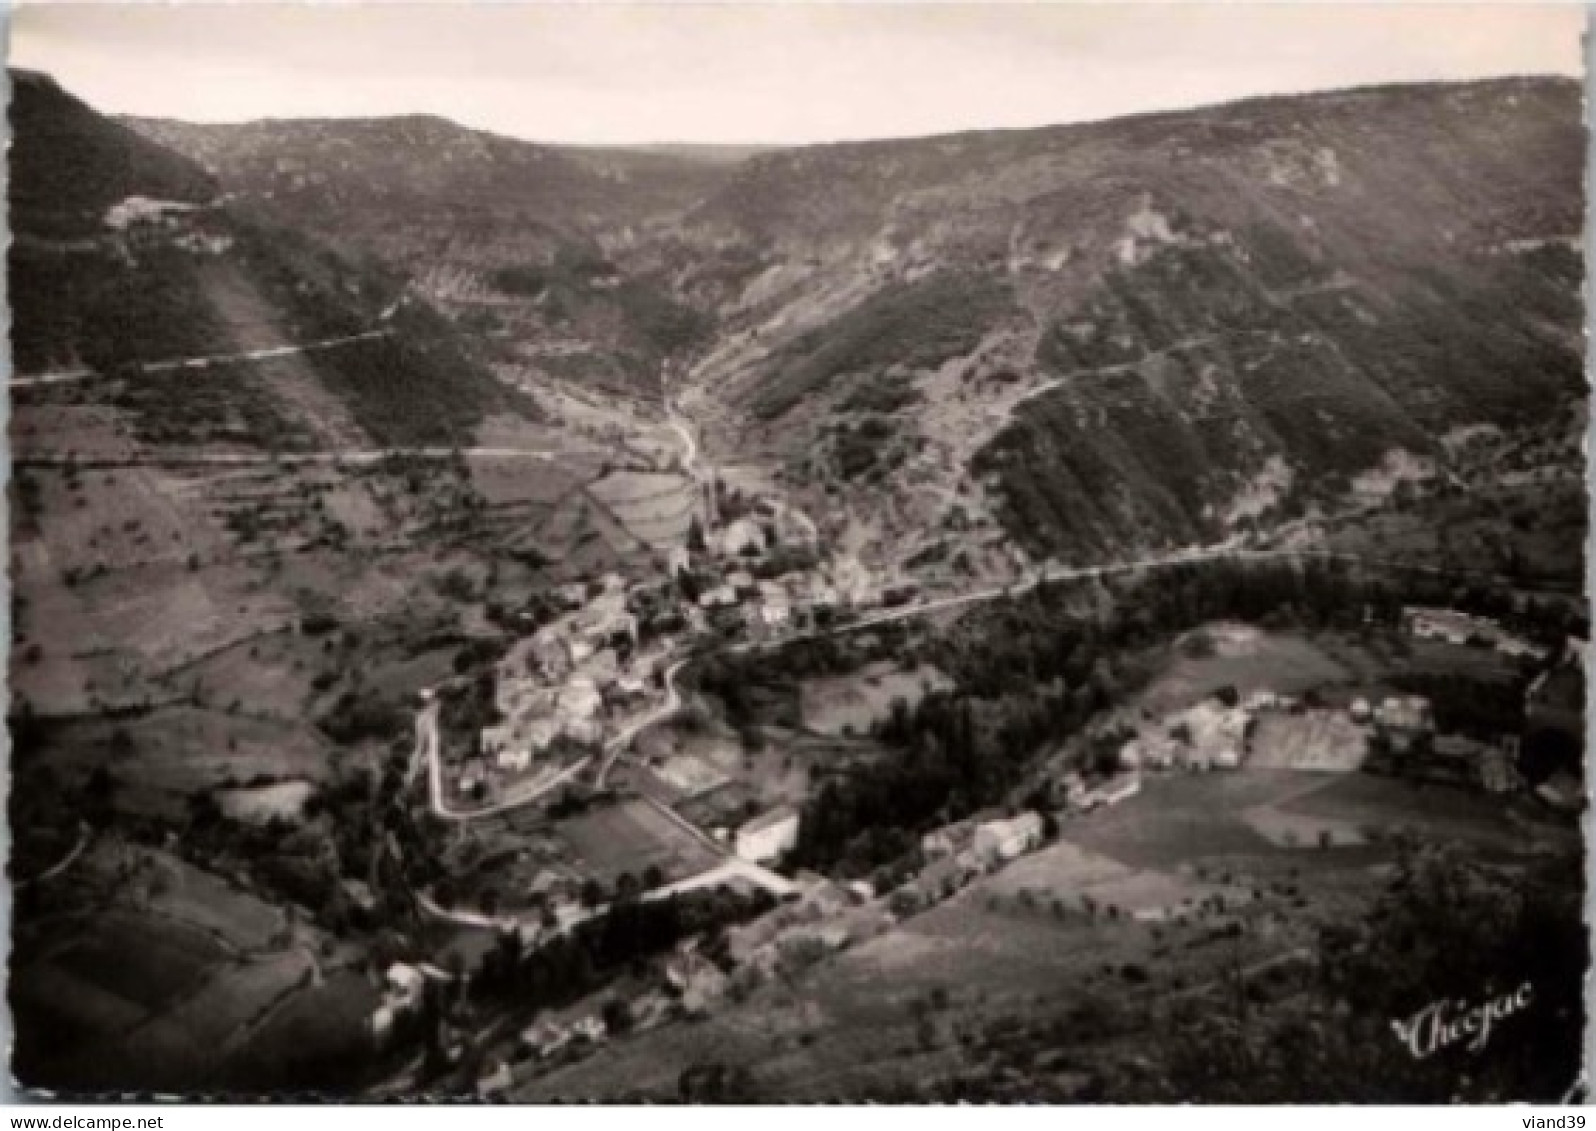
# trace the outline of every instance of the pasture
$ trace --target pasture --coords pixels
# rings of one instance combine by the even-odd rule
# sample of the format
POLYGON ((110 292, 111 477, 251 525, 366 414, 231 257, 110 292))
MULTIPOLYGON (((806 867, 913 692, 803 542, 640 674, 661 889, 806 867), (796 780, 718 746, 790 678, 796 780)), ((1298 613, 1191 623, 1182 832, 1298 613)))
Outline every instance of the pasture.
POLYGON ((1342 711, 1309 710, 1299 714, 1271 711, 1258 714, 1256 729, 1251 739, 1248 766, 1254 769, 1284 769, 1326 772, 1351 772, 1361 767, 1368 753, 1369 728, 1355 723, 1342 711))
POLYGON ((622 471, 614 473, 589 485, 590 493, 617 518, 636 539, 655 548, 683 544, 697 504, 697 484, 689 477, 677 474, 622 471))
POLYGON ((29 1065, 29 1079, 71 1081, 82 1087, 116 1087, 129 1080, 153 1087, 161 1081, 206 1081, 226 1057, 247 1044, 253 1026, 318 979, 312 952, 321 936, 302 927, 298 942, 287 936, 281 911, 229 882, 165 852, 101 838, 73 870, 50 884, 51 913, 30 915, 17 929, 13 988, 15 1009, 38 1039, 18 1050, 19 1062, 29 1065))
POLYGON ((1288 695, 1350 679, 1354 673, 1302 633, 1270 632, 1243 625, 1214 624, 1187 635, 1187 639, 1204 636, 1211 644, 1213 654, 1198 656, 1185 655, 1178 644, 1168 665, 1136 699, 1136 705, 1159 716, 1189 706, 1230 685, 1243 694, 1260 688, 1288 695))
POLYGON ((907 670, 890 661, 878 661, 847 675, 805 680, 800 687, 801 712, 804 725, 807 729, 832 737, 868 734, 876 723, 890 716, 895 701, 901 701, 912 710, 929 692, 951 688, 952 683, 943 673, 929 665, 907 670))

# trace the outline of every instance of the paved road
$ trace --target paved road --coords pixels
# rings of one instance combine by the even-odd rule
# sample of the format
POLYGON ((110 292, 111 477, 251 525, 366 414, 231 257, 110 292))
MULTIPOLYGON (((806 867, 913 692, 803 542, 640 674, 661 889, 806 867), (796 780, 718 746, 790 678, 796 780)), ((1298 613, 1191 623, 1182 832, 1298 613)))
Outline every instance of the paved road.
POLYGON ((843 625, 767 641, 750 641, 723 649, 732 655, 771 650, 801 641, 841 635, 942 611, 1021 596, 1045 584, 1107 577, 1140 571, 1221 559, 1254 560, 1336 561, 1363 566, 1420 573, 1432 576, 1490 582, 1499 586, 1519 587, 1519 580, 1485 571, 1436 566, 1322 550, 1300 549, 1244 549, 1230 542, 1209 546, 1195 547, 1134 561, 1071 569, 1045 570, 1009 585, 942 597, 871 614, 843 625))
MULTIPOLYGON (((135 370, 146 375, 188 370, 201 370, 217 365, 277 358, 329 350, 389 336, 392 332, 388 327, 351 335, 321 340, 305 344, 280 346, 233 353, 161 360, 137 365, 135 370)), ((37 387, 92 379, 108 375, 94 370, 81 368, 72 370, 12 378, 10 385, 14 388, 37 387)))
POLYGON ((763 887, 778 898, 798 892, 801 888, 795 882, 755 863, 736 857, 728 857, 715 867, 691 877, 651 890, 642 897, 647 901, 667 898, 672 895, 716 887, 734 881, 741 881, 763 887))
POLYGON ((17 889, 45 882, 64 872, 76 861, 88 845, 92 835, 92 830, 86 823, 80 822, 77 840, 67 854, 58 862, 36 876, 30 878, 17 880, 13 883, 17 889))

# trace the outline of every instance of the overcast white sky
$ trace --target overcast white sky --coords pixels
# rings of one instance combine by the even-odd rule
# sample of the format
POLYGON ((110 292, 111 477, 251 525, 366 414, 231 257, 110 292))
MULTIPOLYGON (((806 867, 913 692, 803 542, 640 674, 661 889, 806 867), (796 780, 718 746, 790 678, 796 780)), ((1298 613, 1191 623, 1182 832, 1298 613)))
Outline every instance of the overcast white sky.
POLYGON ((1154 5, 474 4, 265 4, 213 6, 186 4, 27 4, 12 14, 11 62, 45 71, 101 110, 206 121, 427 112, 525 139, 587 143, 680 141, 792 143, 1089 120, 1146 110, 1185 107, 1253 94, 1324 89, 1364 84, 1533 73, 1580 74, 1584 12, 1572 5, 1154 5))

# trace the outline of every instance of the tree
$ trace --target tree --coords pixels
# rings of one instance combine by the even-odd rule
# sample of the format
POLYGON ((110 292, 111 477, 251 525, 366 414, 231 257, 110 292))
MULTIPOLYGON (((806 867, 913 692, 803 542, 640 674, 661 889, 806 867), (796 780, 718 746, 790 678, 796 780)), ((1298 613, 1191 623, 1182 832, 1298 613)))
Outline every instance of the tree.
POLYGON ((105 828, 114 818, 116 796, 120 788, 120 783, 104 765, 99 765, 91 772, 84 786, 84 819, 94 828, 105 828))
POLYGON ((611 998, 605 1002, 601 1010, 601 1017, 608 1031, 613 1034, 622 1034, 630 1030, 634 1020, 626 1002, 618 998, 611 998))

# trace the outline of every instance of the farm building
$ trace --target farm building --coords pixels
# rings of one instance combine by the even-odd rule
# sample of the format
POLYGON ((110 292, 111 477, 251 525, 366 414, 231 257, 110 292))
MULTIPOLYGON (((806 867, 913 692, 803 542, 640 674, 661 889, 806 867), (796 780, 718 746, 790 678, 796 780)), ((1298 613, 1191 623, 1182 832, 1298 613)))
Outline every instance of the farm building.
POLYGON ((666 980, 679 994, 683 1008, 690 1014, 702 1014, 710 1003, 724 993, 728 980, 719 968, 694 950, 687 950, 674 955, 667 963, 665 969, 666 980))
POLYGON ((967 820, 933 830, 922 837, 921 846, 923 853, 930 858, 951 856, 969 846, 974 833, 974 823, 967 820))
POLYGON ((514 1080, 508 1064, 501 1061, 479 1075, 476 1084, 476 1093, 478 1097, 484 1099, 503 1094, 513 1086, 514 1080))
POLYGON ((137 195, 132 195, 111 206, 103 216, 105 226, 114 230, 121 230, 137 223, 162 223, 169 219, 172 214, 196 211, 200 206, 192 203, 154 199, 137 195))
POLYGON ((1422 638, 1443 640, 1454 645, 1480 644, 1490 646, 1504 655, 1543 658, 1545 650, 1506 630, 1495 620, 1448 609, 1410 607, 1403 610, 1403 623, 1411 634, 1422 638))
POLYGON ((1433 715, 1429 701, 1420 695, 1387 697, 1374 712, 1375 721, 1379 727, 1393 737, 1408 740, 1419 735, 1430 733, 1434 729, 1433 715))
POLYGON ((418 968, 402 963, 394 963, 389 966, 385 974, 385 999, 399 1010, 408 1010, 419 1006, 424 991, 425 977, 418 968))
POLYGON ((734 606, 739 602, 736 590, 729 585, 722 585, 717 587, 707 590, 700 595, 698 604, 703 608, 708 609, 726 608, 734 606))
POLYGON ((761 604, 758 610, 758 621, 764 628, 776 628, 781 627, 789 623, 791 614, 791 608, 784 598, 780 601, 766 601, 761 604))
POLYGON ((562 722, 583 721, 596 717, 602 711, 602 698, 595 683, 589 679, 578 678, 570 681, 560 692, 556 708, 562 722))
POLYGON ((614 682, 620 674, 620 659, 613 649, 606 648, 597 652, 581 665, 576 674, 579 679, 592 682, 595 686, 602 687, 614 682))
POLYGON ((1039 846, 1043 839, 1043 823, 1040 815, 1032 811, 1007 820, 985 822, 976 828, 973 841, 973 851, 978 858, 989 861, 1008 861, 1039 846))
POLYGON ((546 626, 533 635, 529 649, 533 661, 546 678, 559 678, 571 665, 570 651, 561 632, 552 626, 546 626))
POLYGON ((1522 788, 1522 781, 1513 760, 1506 751, 1498 749, 1489 752, 1478 761, 1477 772, 1480 786, 1488 792, 1497 794, 1515 792, 1522 788))
POLYGON ((1534 791, 1537 798, 1552 808, 1565 812, 1577 812, 1584 807, 1586 796, 1583 784, 1575 774, 1562 769, 1536 787, 1534 791))
POLYGON ((496 760, 497 767, 505 772, 518 773, 523 772, 529 768, 532 760, 532 750, 525 746, 507 746, 497 751, 496 760))
MULTIPOLYGON (((552 711, 555 703, 555 693, 535 680, 523 677, 501 678, 495 688, 495 706, 507 718, 513 718, 525 714, 546 714, 552 711)), ((562 646, 561 655, 565 654, 562 646)))
POLYGON ((573 629, 577 634, 598 646, 619 636, 624 636, 630 639, 635 646, 637 638, 637 618, 626 609, 624 594, 606 594, 576 616, 573 621, 573 629))
POLYGON ((401 963, 394 963, 388 967, 384 977, 383 994, 381 1001, 368 1020, 368 1029, 375 1040, 380 1043, 388 1037, 398 1019, 408 1016, 420 1008, 425 990, 425 976, 415 967, 401 963))
POLYGON ((571 1044, 573 1037, 571 1030, 546 1020, 524 1029, 519 1036, 519 1042, 528 1051, 540 1058, 547 1058, 556 1054, 571 1044))
POLYGON ((1119 773, 1080 795, 1080 806, 1087 809, 1114 805, 1140 792, 1141 782, 1139 774, 1133 773, 1119 773))
POLYGON ((1267 689, 1257 689, 1248 694, 1242 702, 1241 707, 1248 712, 1278 709, 1281 705, 1280 698, 1274 691, 1267 689))
POLYGON ((786 506, 777 506, 774 519, 776 537, 782 544, 790 546, 814 546, 818 541, 818 531, 813 522, 800 512, 786 506))
POLYGON ((1164 732, 1148 732, 1128 741, 1121 749, 1118 756, 1120 769, 1131 770, 1142 768, 1161 770, 1168 769, 1175 763, 1179 745, 1164 732))
POLYGON ((836 589, 817 574, 810 578, 807 585, 807 592, 802 595, 809 603, 819 606, 833 606, 839 602, 839 595, 836 589))
POLYGON ((757 863, 763 863, 776 858, 796 845, 800 819, 798 811, 790 806, 782 806, 768 812, 740 827, 735 835, 735 852, 740 858, 757 863))
POLYGON ((1585 678, 1582 666, 1574 663, 1565 663, 1539 675, 1527 688, 1525 704, 1527 721, 1531 730, 1549 730, 1564 733, 1579 743, 1584 740, 1585 678))
POLYGON ((1372 707, 1365 698, 1359 697, 1353 700, 1349 708, 1350 717, 1357 723, 1367 723, 1372 717, 1372 707))

